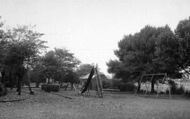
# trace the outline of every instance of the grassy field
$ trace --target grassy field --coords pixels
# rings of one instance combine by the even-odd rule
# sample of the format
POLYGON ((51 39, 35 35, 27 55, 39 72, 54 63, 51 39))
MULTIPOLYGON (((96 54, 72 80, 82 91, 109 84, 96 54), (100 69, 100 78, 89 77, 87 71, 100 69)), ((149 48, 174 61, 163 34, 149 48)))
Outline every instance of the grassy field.
MULTIPOLYGON (((76 92, 66 91, 61 91, 57 93, 47 93, 43 92, 38 89, 35 89, 35 95, 31 96, 23 92, 22 98, 25 98, 26 100, 16 102, 0 103, 0 119, 190 119, 190 99, 187 99, 179 97, 173 97, 170 99, 167 97, 161 98, 157 98, 150 96, 138 96, 133 94, 129 94, 121 93, 120 94, 116 93, 105 92, 103 100, 95 97, 88 97, 76 96, 76 92), (67 98, 67 96, 71 97, 72 99, 67 98)), ((13 93, 9 93, 9 95, 16 95, 13 93)))

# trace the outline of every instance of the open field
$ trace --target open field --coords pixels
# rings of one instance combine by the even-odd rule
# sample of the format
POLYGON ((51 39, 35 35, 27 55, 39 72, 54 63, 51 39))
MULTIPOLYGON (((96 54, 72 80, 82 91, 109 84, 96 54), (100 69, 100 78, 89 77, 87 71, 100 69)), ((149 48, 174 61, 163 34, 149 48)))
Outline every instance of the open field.
POLYGON ((186 99, 181 97, 174 97, 170 99, 166 97, 167 98, 153 98, 141 96, 136 96, 133 94, 115 93, 105 92, 103 99, 92 97, 88 97, 76 96, 76 92, 66 91, 61 91, 57 93, 47 93, 43 92, 38 89, 35 89, 35 95, 31 96, 23 92, 23 98, 26 98, 26 100, 16 102, 6 103, 0 103, 0 119, 190 119, 190 99, 186 99), (67 98, 67 96, 71 97, 72 99, 67 98))

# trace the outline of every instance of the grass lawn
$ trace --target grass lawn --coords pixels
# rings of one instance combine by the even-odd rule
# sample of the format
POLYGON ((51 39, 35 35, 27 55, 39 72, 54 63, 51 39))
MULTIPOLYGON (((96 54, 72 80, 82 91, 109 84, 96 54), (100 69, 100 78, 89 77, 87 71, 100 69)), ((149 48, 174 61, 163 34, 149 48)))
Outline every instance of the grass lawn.
MULTIPOLYGON (((0 103, 0 119, 190 119, 190 99, 186 99, 178 97, 179 98, 156 98, 140 96, 136 96, 133 94, 120 94, 110 93, 106 92, 103 99, 93 97, 89 97, 75 96, 76 92, 66 91, 61 91, 57 93, 46 93, 35 88, 35 95, 31 96, 23 92, 23 98, 26 98, 26 100, 16 102, 0 103), (63 96, 69 96, 73 99, 66 98, 63 96)), ((10 96, 15 94, 9 93, 10 96)))

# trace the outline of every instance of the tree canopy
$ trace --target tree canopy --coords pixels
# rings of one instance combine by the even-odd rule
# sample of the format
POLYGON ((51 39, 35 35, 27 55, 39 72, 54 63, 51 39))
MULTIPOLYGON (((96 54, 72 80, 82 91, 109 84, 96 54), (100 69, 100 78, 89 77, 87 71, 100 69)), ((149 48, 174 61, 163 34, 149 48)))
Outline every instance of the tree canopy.
MULTIPOLYGON (((74 71, 75 70, 77 66, 80 62, 77 58, 73 57, 75 56, 67 50, 65 49, 60 49, 56 48, 54 50, 48 51, 43 57, 42 56, 41 63, 39 63, 37 67, 41 67, 43 73, 45 78, 51 78, 57 80, 55 81, 64 82, 73 82, 74 78, 70 78, 70 80, 69 81, 67 77, 71 77, 71 74, 73 77, 77 77, 74 75, 76 75, 74 71)), ((77 81, 77 78, 76 79, 77 81)))
POLYGON ((89 74, 91 70, 93 67, 93 65, 89 64, 81 64, 77 69, 77 71, 76 71, 79 77, 89 74))
POLYGON ((0 44, 0 55, 1 53, 0 60, 0 64, 2 76, 1 84, 2 83, 6 85, 11 85, 12 88, 16 83, 17 81, 18 94, 22 93, 21 92, 21 83, 24 78, 24 76, 29 69, 29 67, 35 66, 34 65, 37 60, 37 56, 38 57, 42 50, 46 48, 45 44, 46 42, 40 39, 43 34, 38 32, 34 31, 32 27, 28 26, 18 26, 18 27, 11 29, 10 29, 6 31, 2 29, 1 31, 0 44))
POLYGON ((28 65, 32 65, 35 61, 36 57, 39 55, 41 50, 46 48, 46 46, 44 44, 47 42, 40 40, 40 37, 44 34, 33 31, 30 27, 26 26, 20 26, 17 28, 13 28, 12 30, 8 30, 8 31, 4 33, 4 37, 2 38, 1 42, 3 49, 3 53, 0 55, 4 55, 0 58, 2 58, 4 64, 8 66, 19 65, 23 65, 27 64, 28 65))
POLYGON ((190 66, 189 59, 189 52, 190 46, 189 48, 190 30, 190 19, 186 20, 184 20, 180 21, 174 33, 167 25, 163 27, 158 27, 146 26, 137 33, 124 36, 124 38, 123 39, 119 41, 118 45, 119 49, 114 51, 115 55, 119 58, 116 60, 111 60, 107 63, 108 67, 108 72, 115 74, 115 77, 124 79, 122 80, 125 81, 131 81, 135 79, 143 73, 167 73, 169 77, 176 78, 182 77, 180 71, 189 67, 190 66))
POLYGON ((189 69, 190 65, 190 16, 188 19, 182 20, 178 23, 176 30, 175 28, 175 33, 178 40, 179 46, 179 56, 180 60, 178 62, 179 68, 184 71, 190 75, 189 69))

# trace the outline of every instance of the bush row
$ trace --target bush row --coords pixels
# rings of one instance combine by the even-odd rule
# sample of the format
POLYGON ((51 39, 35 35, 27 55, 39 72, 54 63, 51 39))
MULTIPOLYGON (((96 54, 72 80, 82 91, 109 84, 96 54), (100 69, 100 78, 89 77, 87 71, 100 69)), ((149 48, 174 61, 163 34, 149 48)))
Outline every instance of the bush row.
MULTIPOLYGON (((170 80, 169 81, 169 82, 171 94, 176 94, 180 95, 181 94, 185 94, 185 90, 183 86, 178 87, 180 86, 176 85, 178 84, 174 82, 176 81, 170 80)), ((167 92, 168 92, 168 91, 167 90, 167 92)))
POLYGON ((7 91, 5 86, 1 83, 0 84, 0 96, 3 96, 7 94, 7 91))
POLYGON ((102 82, 104 90, 105 89, 107 88, 108 90, 108 88, 113 89, 118 89, 123 92, 126 91, 133 91, 137 88, 136 87, 133 83, 128 82, 128 83, 121 82, 120 80, 107 80, 102 82))
POLYGON ((120 83, 118 86, 119 90, 122 92, 128 91, 131 92, 135 91, 137 87, 132 83, 120 83))
POLYGON ((60 88, 61 87, 57 84, 42 84, 41 87, 41 89, 47 92, 52 92, 50 91, 57 92, 58 92, 60 88))
POLYGON ((118 89, 118 87, 121 82, 122 81, 116 80, 112 80, 114 79, 110 80, 104 80, 102 81, 102 85, 104 89, 118 89))

